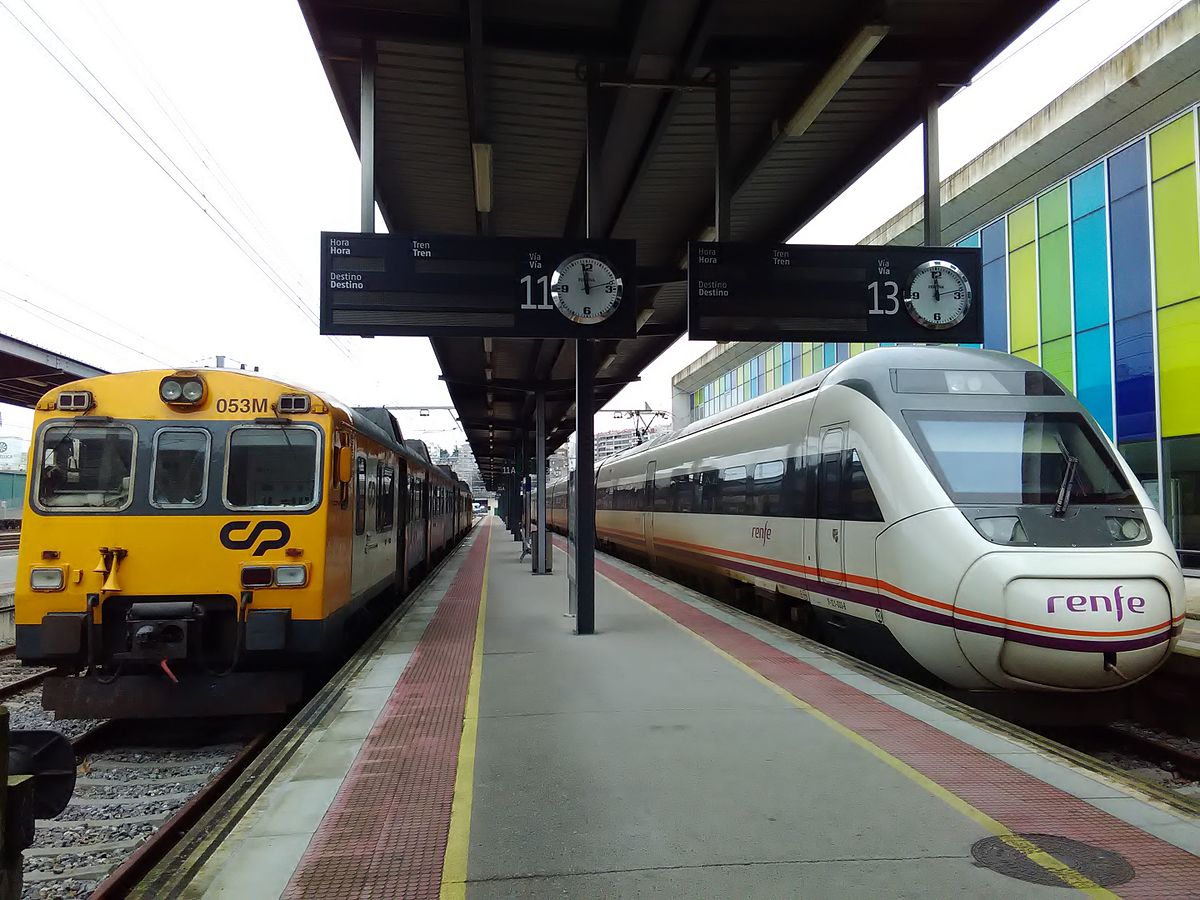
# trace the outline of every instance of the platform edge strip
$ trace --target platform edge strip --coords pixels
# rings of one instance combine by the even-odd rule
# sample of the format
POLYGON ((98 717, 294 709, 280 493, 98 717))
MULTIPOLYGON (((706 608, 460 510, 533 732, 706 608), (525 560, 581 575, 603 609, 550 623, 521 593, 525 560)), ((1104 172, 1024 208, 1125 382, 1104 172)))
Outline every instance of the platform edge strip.
POLYGON ((1097 898, 1114 898, 1118 895, 1102 887, 1044 851, 1034 843, 1020 836, 1001 823, 926 776, 908 764, 779 685, 632 591, 597 567, 597 572, 617 588, 647 607, 744 672, 829 728, 857 745, 959 813, 981 825, 1006 844, 1058 878, 1067 886, 1097 898))
POLYGON ((464 711, 451 811, 444 857, 440 893, 441 900, 458 900, 465 897, 473 801, 474 770, 476 757, 480 691, 483 662, 483 644, 486 619, 492 528, 489 527, 487 539, 480 597, 472 655, 472 660, 464 711))

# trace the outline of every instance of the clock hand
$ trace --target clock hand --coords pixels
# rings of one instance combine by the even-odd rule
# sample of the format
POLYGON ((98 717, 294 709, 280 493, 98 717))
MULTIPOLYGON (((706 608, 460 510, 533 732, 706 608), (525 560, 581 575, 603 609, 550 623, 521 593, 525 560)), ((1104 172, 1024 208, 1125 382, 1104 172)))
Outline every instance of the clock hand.
POLYGON ((583 273, 583 278, 585 294, 590 294, 590 285, 589 281, 588 270, 584 268, 583 273))

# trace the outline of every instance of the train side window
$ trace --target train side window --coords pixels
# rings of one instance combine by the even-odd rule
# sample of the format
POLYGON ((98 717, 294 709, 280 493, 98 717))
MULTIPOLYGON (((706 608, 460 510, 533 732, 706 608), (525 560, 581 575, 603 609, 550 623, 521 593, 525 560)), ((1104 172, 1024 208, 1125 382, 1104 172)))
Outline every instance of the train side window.
POLYGON ((378 531, 390 531, 394 524, 395 489, 394 469, 388 466, 381 466, 379 474, 378 506, 377 504, 378 531))
POLYGON ((857 450, 851 449, 847 452, 846 463, 846 501, 845 518, 857 521, 883 521, 883 517, 857 450))
POLYGON ((165 428, 155 433, 150 503, 157 508, 194 508, 204 505, 207 491, 210 446, 211 436, 207 430, 165 428))
POLYGON ((781 459, 756 464, 752 483, 753 495, 750 512, 761 515, 782 515, 783 483, 786 465, 781 459))
POLYGON ((721 489, 717 509, 719 513, 729 515, 739 515, 747 513, 747 470, 745 466, 726 467, 721 473, 721 489))
POLYGON ((813 517, 812 500, 812 493, 808 483, 810 472, 803 457, 795 457, 788 460, 783 484, 782 515, 799 518, 813 517))
POLYGON ((355 514, 355 534, 361 534, 365 533, 367 492, 366 459, 360 456, 356 462, 355 514))
POLYGON ((720 473, 713 468, 696 474, 695 479, 697 483, 698 500, 699 510, 704 513, 717 513, 720 494, 720 473))
POLYGON ((694 512, 696 507, 695 486, 691 474, 687 473, 671 477, 671 508, 673 512, 688 513, 694 512))

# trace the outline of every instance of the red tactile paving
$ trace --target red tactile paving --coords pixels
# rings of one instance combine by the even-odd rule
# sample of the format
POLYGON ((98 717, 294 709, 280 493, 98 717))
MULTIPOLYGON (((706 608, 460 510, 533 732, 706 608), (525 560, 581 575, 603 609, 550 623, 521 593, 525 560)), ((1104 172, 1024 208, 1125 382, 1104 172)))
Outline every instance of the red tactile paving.
POLYGON ((436 898, 439 894, 488 541, 488 536, 480 533, 439 606, 288 885, 284 898, 436 898))
POLYGON ((1119 852, 1136 868, 1135 879, 1113 889, 1123 897, 1168 897, 1195 896, 1200 889, 1200 859, 1137 828, 1049 784, 1031 776, 859 690, 674 597, 651 584, 597 558, 597 571, 805 702, 858 733, 1014 832, 1057 834, 1119 852))

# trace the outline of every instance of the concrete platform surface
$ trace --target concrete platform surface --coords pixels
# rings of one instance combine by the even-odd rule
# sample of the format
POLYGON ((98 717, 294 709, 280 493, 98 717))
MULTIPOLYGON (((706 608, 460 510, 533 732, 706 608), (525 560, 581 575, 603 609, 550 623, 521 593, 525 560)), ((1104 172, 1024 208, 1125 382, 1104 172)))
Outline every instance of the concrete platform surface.
POLYGON ((1120 778, 1077 767, 981 716, 969 716, 896 678, 877 677, 837 654, 598 554, 596 636, 576 637, 566 616, 565 556, 556 552, 556 575, 534 578, 499 520, 486 518, 429 585, 305 741, 196 870, 178 897, 537 897, 1054 896, 1067 887, 1106 897, 1103 871, 1056 847, 1058 837, 1079 841, 1124 874, 1111 888, 1122 896, 1183 896, 1200 886, 1200 823, 1182 806, 1156 802, 1120 778), (977 842, 988 841, 1044 883, 1030 883, 976 863, 977 842))

